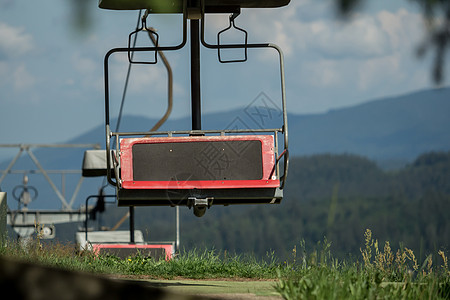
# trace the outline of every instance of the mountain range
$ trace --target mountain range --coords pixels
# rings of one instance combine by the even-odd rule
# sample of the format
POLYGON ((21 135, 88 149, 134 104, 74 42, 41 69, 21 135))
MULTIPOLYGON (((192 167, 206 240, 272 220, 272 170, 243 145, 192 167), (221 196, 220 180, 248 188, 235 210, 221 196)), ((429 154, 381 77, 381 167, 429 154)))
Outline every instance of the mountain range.
MULTIPOLYGON (((401 96, 379 99, 355 106, 333 110, 325 113, 304 115, 288 114, 289 136, 289 149, 291 157, 319 154, 354 154, 368 158, 377 162, 400 161, 404 164, 412 161, 421 154, 434 151, 450 151, 450 88, 441 88, 421 91, 401 96)), ((272 128, 281 127, 281 109, 262 92, 249 106, 239 110, 203 115, 202 123, 203 129, 248 128, 272 128)), ((84 149, 36 149, 32 151, 45 169, 81 169, 84 149)), ((145 131, 151 128, 158 120, 137 116, 123 116, 120 131, 145 131)), ((103 149, 105 144, 104 124, 101 125, 66 142, 67 143, 98 143, 103 149)), ((190 130, 191 122, 190 117, 175 119, 169 119, 160 130, 190 130)), ((23 154, 14 167, 16 169, 35 169, 37 167, 23 154)), ((3 181, 1 188, 6 191, 21 183, 21 177, 3 181)), ((92 185, 87 193, 94 193, 101 183, 99 180, 87 179, 88 185, 92 185)), ((75 189, 76 183, 67 178, 68 190, 75 189)), ((0 170, 6 169, 10 160, 0 163, 0 170)), ((43 182, 35 180, 34 185, 39 186, 43 182)), ((111 125, 113 129, 117 120, 113 120, 111 125)), ((80 197, 86 197, 84 192, 80 197)))
MULTIPOLYGON (((445 151, 450 149, 450 88, 440 88, 421 91, 405 95, 375 100, 358 105, 329 111, 325 113, 304 115, 288 114, 289 136, 289 150, 291 155, 298 156, 326 153, 338 154, 349 153, 364 156, 374 160, 404 160, 411 161, 424 152, 437 151, 445 151)), ((260 102, 254 101, 253 106, 248 106, 243 109, 204 115, 202 121, 204 129, 221 129, 234 127, 249 128, 268 128, 281 127, 281 111, 271 100, 266 107, 260 106, 260 102)), ((127 116, 121 120, 122 127, 120 131, 145 131, 152 127, 158 120, 141 117, 127 116)), ((104 146, 104 126, 102 125, 68 142, 91 143, 99 143, 104 146)), ((181 118, 167 121, 160 130, 189 130, 191 125, 190 117, 181 118)), ((266 96, 261 94, 257 99, 266 96)))

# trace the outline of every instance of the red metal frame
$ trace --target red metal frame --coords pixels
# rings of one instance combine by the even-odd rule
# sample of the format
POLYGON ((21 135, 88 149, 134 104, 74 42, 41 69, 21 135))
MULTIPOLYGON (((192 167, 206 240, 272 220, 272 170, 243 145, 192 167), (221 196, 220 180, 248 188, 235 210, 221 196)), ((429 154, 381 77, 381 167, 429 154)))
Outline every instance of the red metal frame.
POLYGON ((276 163, 274 148, 274 137, 271 135, 241 135, 239 136, 194 136, 172 137, 155 137, 133 138, 125 138, 120 141, 121 165, 122 188, 127 189, 220 189, 243 188, 275 188, 279 187, 280 183, 279 179, 274 177, 274 174, 269 178, 276 163), (132 147, 136 144, 171 143, 203 142, 214 141, 251 141, 256 140, 261 141, 262 150, 263 176, 261 180, 212 180, 190 181, 133 181, 133 166, 132 147))

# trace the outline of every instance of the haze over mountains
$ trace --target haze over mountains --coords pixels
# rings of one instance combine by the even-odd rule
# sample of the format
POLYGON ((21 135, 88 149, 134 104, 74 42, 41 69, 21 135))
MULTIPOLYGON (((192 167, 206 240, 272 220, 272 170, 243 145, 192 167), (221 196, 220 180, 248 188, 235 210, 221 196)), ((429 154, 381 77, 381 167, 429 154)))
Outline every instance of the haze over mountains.
MULTIPOLYGON (((349 153, 366 157, 377 162, 384 167, 399 167, 414 160, 418 156, 429 151, 450 151, 450 88, 443 88, 422 91, 406 95, 376 100, 355 106, 313 115, 297 115, 289 114, 289 148, 291 157, 326 153, 335 154, 349 153)), ((281 112, 276 102, 262 93, 251 103, 239 110, 203 115, 202 123, 203 129, 248 128, 271 128, 282 127, 281 112)), ((74 149, 33 149, 34 154, 45 169, 70 169, 81 170, 84 148, 74 149)), ((105 133, 102 116, 99 119, 99 126, 73 139, 66 141, 66 143, 98 143, 103 149, 105 145, 105 133)), ((149 129, 158 121, 143 117, 125 116, 121 121, 120 131, 144 131, 149 129)), ((190 116, 181 119, 169 120, 159 130, 186 130, 191 128, 190 116)), ((95 192, 101 184, 101 178, 85 180, 78 204, 84 201, 86 196, 95 192)), ((25 154, 15 164, 13 169, 38 169, 25 154)), ((5 191, 9 191, 22 181, 19 174, 12 179, 5 179, 1 187, 5 191)), ((42 179, 30 178, 30 183, 38 187, 42 184, 49 185, 42 179)), ((55 207, 54 202, 39 199, 39 206, 55 207)), ((67 191, 75 189, 76 183, 67 178, 67 191)), ((0 170, 6 169, 11 159, 0 162, 0 170)), ((291 95, 288 101, 295 101, 295 96, 291 95)), ((111 126, 114 130, 116 125, 113 119, 111 126)), ((40 192, 40 199, 46 194, 40 192)))
POLYGON ((332 153, 340 153, 345 152, 357 154, 378 160, 393 159, 404 159, 411 160, 424 152, 450 149, 450 88, 435 90, 429 90, 401 96, 383 99, 356 106, 329 112, 321 115, 291 117, 290 129, 297 137, 293 139, 292 146, 295 154, 332 153))
MULTIPOLYGON (((322 114, 302 115, 288 114, 289 132, 289 148, 291 156, 308 155, 326 153, 336 154, 345 153, 357 154, 377 161, 396 160, 411 161, 424 152, 450 150, 450 88, 442 88, 422 91, 405 95, 371 101, 360 105, 330 111, 322 114)), ((204 115, 202 119, 202 129, 247 128, 273 128, 282 126, 281 111, 276 101, 270 99, 262 92, 254 101, 242 109, 225 112, 204 115)), ((79 169, 81 164, 83 149, 65 150, 63 154, 59 149, 51 150, 36 150, 36 153, 42 153, 40 160, 44 162, 44 167, 56 169, 66 168, 79 169)), ((103 149, 105 144, 103 116, 99 120, 99 126, 65 142, 70 143, 98 143, 103 149)), ((144 131, 150 129, 158 120, 138 116, 123 116, 120 131, 144 131)), ((159 130, 187 130, 191 128, 190 116, 167 121, 159 130)), ((5 169, 8 161, 0 163, 0 169, 5 169)), ((115 120, 111 121, 111 129, 115 128, 115 120)), ((296 101, 292 94, 288 101, 296 101)))
MULTIPOLYGON (((422 91, 400 96, 375 100, 359 105, 330 111, 322 114, 304 115, 297 115, 289 114, 288 118, 289 130, 289 149, 292 156, 326 153, 349 153, 361 155, 376 160, 412 160, 424 152, 446 150, 450 150, 450 88, 442 88, 422 91)), ((204 115, 202 120, 204 129, 243 128, 272 128, 281 126, 281 112, 276 102, 270 99, 264 94, 260 94, 254 101, 241 110, 237 110, 212 114, 204 115)), ((139 131, 148 130, 158 120, 127 116, 122 119, 120 131, 134 130, 139 131)), ((92 142, 104 144, 104 125, 100 126, 70 141, 83 143, 92 142)), ((185 118, 170 120, 165 123, 161 130, 186 130, 191 128, 190 116, 185 118)), ((289 101, 296 101, 294 96, 290 94, 289 101)), ((112 121, 112 129, 116 125, 112 121)))

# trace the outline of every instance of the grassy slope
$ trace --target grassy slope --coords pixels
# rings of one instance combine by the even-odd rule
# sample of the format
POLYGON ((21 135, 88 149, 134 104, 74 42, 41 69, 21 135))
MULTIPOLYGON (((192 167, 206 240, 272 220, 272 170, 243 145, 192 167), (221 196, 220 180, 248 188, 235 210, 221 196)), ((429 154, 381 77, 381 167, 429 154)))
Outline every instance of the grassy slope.
POLYGON ((362 258, 351 262, 336 260, 330 253, 330 244, 326 239, 321 243, 322 247, 308 253, 303 249, 293 248, 291 259, 280 263, 273 255, 266 260, 258 260, 252 256, 232 256, 216 251, 191 251, 182 253, 170 261, 155 261, 151 258, 138 256, 121 259, 109 256, 95 256, 90 253, 73 254, 73 248, 57 245, 43 248, 38 239, 24 247, 11 243, 0 251, 2 255, 72 270, 106 274, 134 279, 144 278, 154 285, 163 285, 174 288, 178 287, 182 292, 209 294, 228 292, 257 294, 258 289, 271 295, 274 289, 286 299, 370 299, 381 298, 404 299, 450 299, 450 275, 447 256, 440 250, 434 261, 431 255, 423 262, 418 262, 413 252, 409 249, 403 246, 396 250, 391 248, 388 242, 383 245, 378 245, 378 241, 372 237, 371 230, 365 232, 365 244, 361 250, 362 258), (180 281, 184 279, 209 280, 214 279, 221 282, 201 281, 180 281))

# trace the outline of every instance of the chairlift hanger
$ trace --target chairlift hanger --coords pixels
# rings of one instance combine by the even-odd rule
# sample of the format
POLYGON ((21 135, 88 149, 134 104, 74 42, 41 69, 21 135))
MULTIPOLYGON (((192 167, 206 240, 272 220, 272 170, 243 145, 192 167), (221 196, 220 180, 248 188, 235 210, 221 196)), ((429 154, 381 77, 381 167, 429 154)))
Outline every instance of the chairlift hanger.
MULTIPOLYGON (((283 56, 281 49, 273 44, 248 44, 247 39, 247 32, 234 24, 234 20, 239 14, 241 8, 273 8, 287 5, 290 0, 175 0, 169 1, 147 0, 100 0, 99 8, 124 10, 137 9, 148 9, 142 20, 142 26, 138 31, 147 30, 146 21, 148 13, 183 13, 183 41, 177 46, 167 46, 156 44, 152 47, 132 47, 129 42, 128 47, 111 49, 106 55, 104 60, 105 82, 106 169, 107 181, 117 188, 118 205, 123 206, 155 205, 176 206, 184 205, 194 209, 194 215, 202 216, 211 205, 250 204, 272 204, 281 202, 288 169, 289 158, 283 56), (192 123, 192 130, 172 131, 112 132, 110 128, 109 111, 109 69, 108 64, 110 56, 117 53, 131 53, 136 51, 155 52, 155 61, 147 64, 156 63, 156 52, 178 50, 185 46, 187 39, 187 19, 190 20, 192 123), (230 130, 201 130, 200 91, 200 43, 207 48, 217 49, 219 61, 225 63, 246 61, 248 48, 273 48, 278 52, 280 60, 280 69, 283 117, 283 124, 281 128, 230 130), (204 14, 218 12, 232 13, 229 27, 219 32, 217 44, 209 44, 204 39, 204 14), (220 34, 232 28, 245 32, 245 42, 241 44, 220 44, 220 34), (220 49, 245 48, 245 59, 225 61, 220 57, 220 49), (278 138, 280 134, 284 136, 284 145, 279 145, 278 138), (280 171, 280 160, 284 162, 284 169, 280 171)), ((130 63, 136 64, 145 62, 137 62, 130 59, 130 63)))

